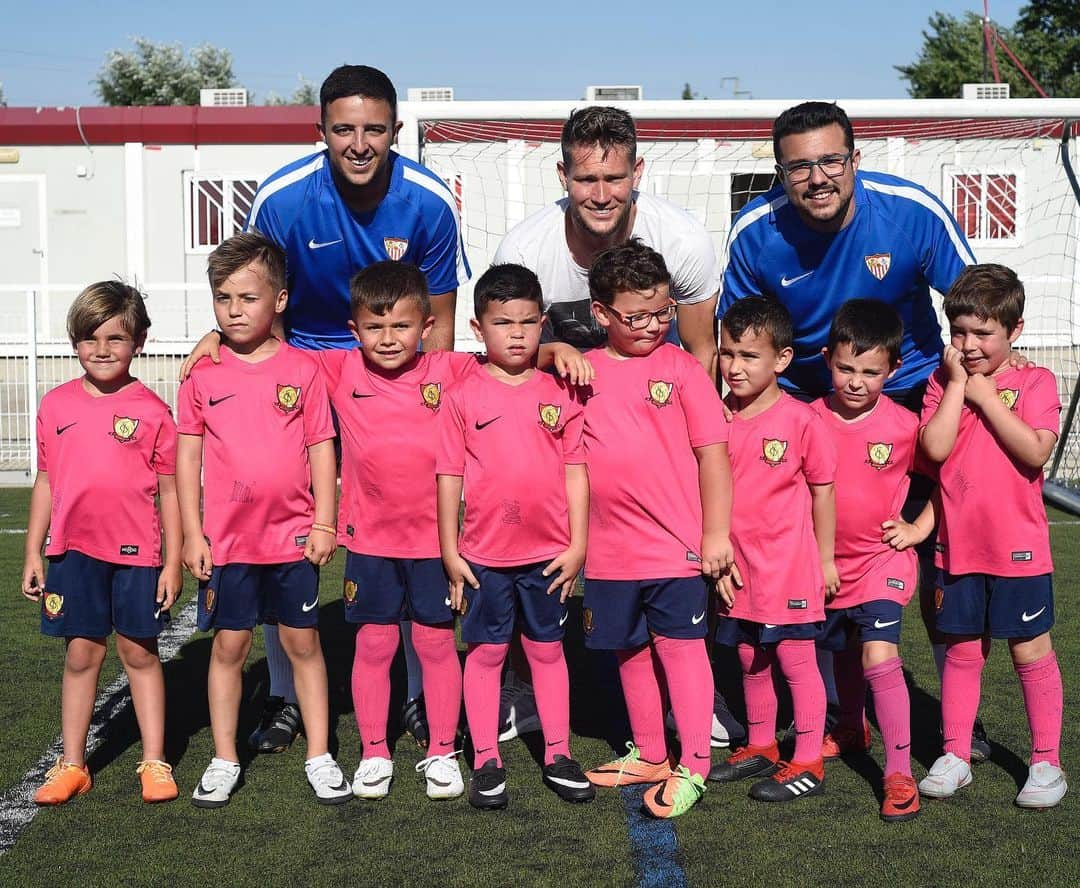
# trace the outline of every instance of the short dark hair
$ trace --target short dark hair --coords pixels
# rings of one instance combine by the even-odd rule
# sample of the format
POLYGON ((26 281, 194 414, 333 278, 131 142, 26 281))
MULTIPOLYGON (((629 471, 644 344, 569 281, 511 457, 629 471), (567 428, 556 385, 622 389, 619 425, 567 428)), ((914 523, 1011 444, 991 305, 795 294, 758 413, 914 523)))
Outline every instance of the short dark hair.
POLYGON ((844 110, 835 103, 816 101, 807 101, 784 110, 775 120, 772 129, 774 156, 778 164, 782 160, 780 148, 780 140, 789 135, 800 134, 820 129, 835 124, 840 126, 844 133, 845 145, 849 151, 854 151, 854 137, 851 123, 844 110))
POLYGON ((334 101, 343 98, 358 96, 385 101, 390 106, 395 123, 397 118, 397 94, 392 82, 386 74, 380 70, 366 65, 342 65, 332 71, 320 86, 320 118, 325 119, 327 106, 334 101))
POLYGON ((571 152, 576 147, 599 145, 605 154, 614 147, 625 148, 632 163, 636 160, 636 127, 629 112, 614 107, 602 106, 589 106, 573 111, 563 125, 561 137, 561 151, 564 165, 569 169, 572 161, 571 152))
POLYGON ((534 302, 543 314, 544 302, 540 281, 533 271, 521 265, 512 263, 505 263, 491 266, 476 282, 473 294, 475 318, 479 320, 492 302, 504 303, 521 299, 534 302))
POLYGON ((962 315, 973 315, 983 320, 995 320, 1003 325, 1010 335, 1023 317, 1025 302, 1024 286, 1014 271, 1005 265, 988 263, 968 266, 963 270, 945 295, 943 301, 944 311, 950 322, 962 315))
POLYGON ((282 249, 257 231, 248 231, 233 236, 222 242, 208 257, 207 272, 212 291, 216 293, 222 283, 235 272, 253 263, 261 264, 268 281, 276 293, 286 289, 286 258, 282 249))
POLYGON ((607 306, 612 305, 617 294, 621 292, 631 292, 650 291, 662 284, 670 284, 671 278, 662 255, 648 246, 640 238, 632 238, 626 242, 604 251, 594 260, 589 273, 589 289, 592 300, 607 306))
POLYGON ((900 360, 903 335, 903 323, 899 313, 890 305, 877 299, 851 299, 842 304, 833 319, 828 336, 827 349, 832 354, 840 344, 849 344, 856 356, 880 347, 887 353, 890 365, 894 368, 900 360))
POLYGON ((766 333, 771 339, 777 353, 793 345, 793 325, 791 316, 786 307, 776 299, 760 296, 749 296, 737 300, 721 318, 721 328, 726 330, 735 340, 739 340, 748 330, 760 336, 766 333))
POLYGON ((428 283, 425 274, 414 264, 388 260, 370 264, 358 272, 350 280, 351 311, 354 318, 360 309, 366 309, 379 316, 387 314, 402 299, 412 300, 426 318, 431 312, 428 283))
POLYGON ((109 280, 90 284, 78 294, 71 305, 67 317, 67 333, 73 345, 82 340, 90 338, 96 329, 113 317, 119 317, 121 326, 137 343, 144 338, 151 324, 141 292, 136 288, 119 280, 109 280))

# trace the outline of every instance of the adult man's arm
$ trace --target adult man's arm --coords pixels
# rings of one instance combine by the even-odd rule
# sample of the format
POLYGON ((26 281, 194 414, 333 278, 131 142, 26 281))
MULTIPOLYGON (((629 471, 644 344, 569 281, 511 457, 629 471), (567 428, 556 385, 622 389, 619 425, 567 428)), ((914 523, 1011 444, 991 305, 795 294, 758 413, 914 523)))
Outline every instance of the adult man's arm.
POLYGON ((432 315, 435 319, 434 325, 424 344, 425 351, 454 350, 457 289, 430 297, 432 315))
POLYGON ((717 293, 704 301, 688 304, 679 304, 677 308, 677 321, 679 337, 685 349, 697 359, 712 380, 716 380, 718 358, 716 316, 717 293))

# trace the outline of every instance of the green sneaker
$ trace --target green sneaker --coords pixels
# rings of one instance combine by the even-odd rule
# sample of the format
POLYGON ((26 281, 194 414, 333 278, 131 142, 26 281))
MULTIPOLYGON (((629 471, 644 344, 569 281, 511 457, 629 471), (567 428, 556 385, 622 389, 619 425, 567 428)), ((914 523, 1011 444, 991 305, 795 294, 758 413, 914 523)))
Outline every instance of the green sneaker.
POLYGON ((696 804, 706 791, 705 779, 697 774, 692 774, 684 765, 679 765, 668 779, 645 793, 643 801, 644 807, 648 813, 657 818, 666 818, 675 817, 683 814, 696 804))

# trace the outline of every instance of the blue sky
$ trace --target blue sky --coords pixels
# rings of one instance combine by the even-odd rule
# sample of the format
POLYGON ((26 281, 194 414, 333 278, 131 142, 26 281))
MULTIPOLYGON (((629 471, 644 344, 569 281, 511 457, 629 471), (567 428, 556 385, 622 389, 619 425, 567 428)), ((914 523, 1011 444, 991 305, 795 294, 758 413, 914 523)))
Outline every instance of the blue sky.
MULTIPOLYGON (((678 98, 685 81, 708 98, 731 98, 736 84, 755 98, 905 98, 905 84, 892 67, 915 59, 931 11, 982 13, 982 0, 850 0, 647 3, 630 0, 600 4, 566 0, 495 4, 424 0, 394 4, 301 4, 272 0, 251 4, 187 0, 181 3, 62 0, 58 2, 6 4, 0 36, 0 80, 9 105, 97 105, 91 82, 109 49, 128 48, 133 35, 188 46, 207 42, 232 51, 237 78, 261 101, 270 91, 289 95, 302 75, 317 84, 338 63, 368 63, 387 71, 403 96, 408 86, 454 86, 457 99, 579 99, 588 84, 643 84, 646 99, 678 98)), ((1011 26, 1024 0, 993 0, 992 18, 1011 26)))

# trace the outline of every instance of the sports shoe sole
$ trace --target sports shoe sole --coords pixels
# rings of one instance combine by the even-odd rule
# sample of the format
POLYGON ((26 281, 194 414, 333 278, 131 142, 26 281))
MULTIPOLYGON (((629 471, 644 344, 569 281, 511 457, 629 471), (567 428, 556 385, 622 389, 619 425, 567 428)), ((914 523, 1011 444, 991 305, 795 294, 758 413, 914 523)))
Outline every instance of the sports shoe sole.
POLYGON ((543 779, 544 784, 563 801, 575 804, 589 803, 595 799, 595 788, 591 783, 585 788, 562 786, 544 774, 543 779))

